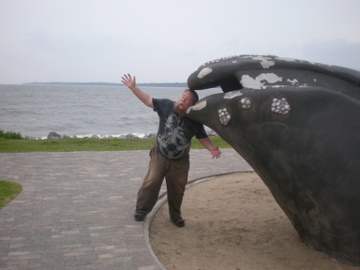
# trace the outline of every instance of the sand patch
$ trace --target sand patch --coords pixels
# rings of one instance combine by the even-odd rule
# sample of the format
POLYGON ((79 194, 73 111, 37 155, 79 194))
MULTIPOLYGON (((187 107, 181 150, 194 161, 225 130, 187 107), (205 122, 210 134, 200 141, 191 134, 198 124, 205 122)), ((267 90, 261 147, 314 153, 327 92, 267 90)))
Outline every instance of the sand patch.
POLYGON ((224 269, 228 270, 265 269, 302 269, 315 269, 319 270, 338 269, 360 269, 359 267, 354 267, 343 264, 323 253, 313 250, 301 242, 296 231, 284 213, 280 208, 265 185, 256 173, 235 173, 230 175, 219 176, 207 181, 192 186, 186 190, 182 210, 183 217, 186 221, 186 228, 177 228, 169 220, 167 203, 163 204, 155 215, 150 226, 150 242, 153 249, 160 262, 169 270, 215 270, 224 269))

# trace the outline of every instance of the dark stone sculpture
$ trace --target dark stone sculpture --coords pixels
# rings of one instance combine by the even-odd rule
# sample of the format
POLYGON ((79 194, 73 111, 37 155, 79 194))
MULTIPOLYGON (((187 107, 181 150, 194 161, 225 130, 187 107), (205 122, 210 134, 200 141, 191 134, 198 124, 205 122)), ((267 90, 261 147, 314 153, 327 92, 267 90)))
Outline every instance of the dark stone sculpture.
POLYGON ((268 56, 249 56, 243 55, 221 59, 206 63, 191 75, 188 80, 189 88, 197 90, 220 86, 224 92, 204 98, 187 111, 189 117, 210 127, 234 148, 255 170, 270 190, 275 199, 288 217, 304 242, 311 247, 324 252, 343 261, 360 266, 360 72, 349 69, 312 63, 305 61, 268 56))

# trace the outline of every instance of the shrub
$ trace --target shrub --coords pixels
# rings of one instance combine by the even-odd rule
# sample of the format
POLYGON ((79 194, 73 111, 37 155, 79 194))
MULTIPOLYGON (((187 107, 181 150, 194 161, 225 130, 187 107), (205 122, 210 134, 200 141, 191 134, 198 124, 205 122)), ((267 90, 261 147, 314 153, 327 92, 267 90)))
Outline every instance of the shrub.
POLYGON ((11 139, 24 139, 22 135, 20 134, 22 133, 16 132, 18 133, 14 132, 10 132, 12 131, 8 132, 10 131, 4 132, 4 131, 0 129, 0 138, 11 139))

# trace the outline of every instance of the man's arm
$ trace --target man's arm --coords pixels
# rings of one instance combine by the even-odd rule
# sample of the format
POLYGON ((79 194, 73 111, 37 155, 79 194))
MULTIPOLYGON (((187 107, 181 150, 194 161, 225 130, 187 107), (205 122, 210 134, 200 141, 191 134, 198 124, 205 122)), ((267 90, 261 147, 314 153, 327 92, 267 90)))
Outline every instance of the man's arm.
POLYGON ((221 152, 218 147, 219 146, 215 146, 210 139, 211 138, 201 138, 203 139, 199 139, 199 141, 205 148, 211 152, 213 158, 219 158, 221 154, 221 152))
POLYGON ((136 80, 135 75, 132 79, 132 76, 129 74, 124 74, 122 78, 122 83, 124 83, 135 95, 135 96, 147 106, 154 109, 154 106, 152 101, 152 97, 147 94, 141 90, 141 89, 136 86, 136 80))

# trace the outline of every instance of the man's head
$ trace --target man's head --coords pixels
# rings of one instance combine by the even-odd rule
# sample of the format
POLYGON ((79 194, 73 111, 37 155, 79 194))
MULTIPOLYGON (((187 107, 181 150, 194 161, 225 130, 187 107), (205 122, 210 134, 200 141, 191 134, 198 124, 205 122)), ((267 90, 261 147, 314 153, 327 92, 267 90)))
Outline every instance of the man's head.
POLYGON ((187 109, 195 104, 199 99, 198 95, 195 91, 188 89, 184 91, 184 92, 177 102, 176 101, 175 110, 181 113, 185 113, 187 109))
POLYGON ((186 92, 190 92, 192 94, 193 98, 193 104, 191 105, 195 105, 195 104, 199 99, 199 97, 196 91, 190 89, 186 89, 184 92, 184 93, 186 92))

